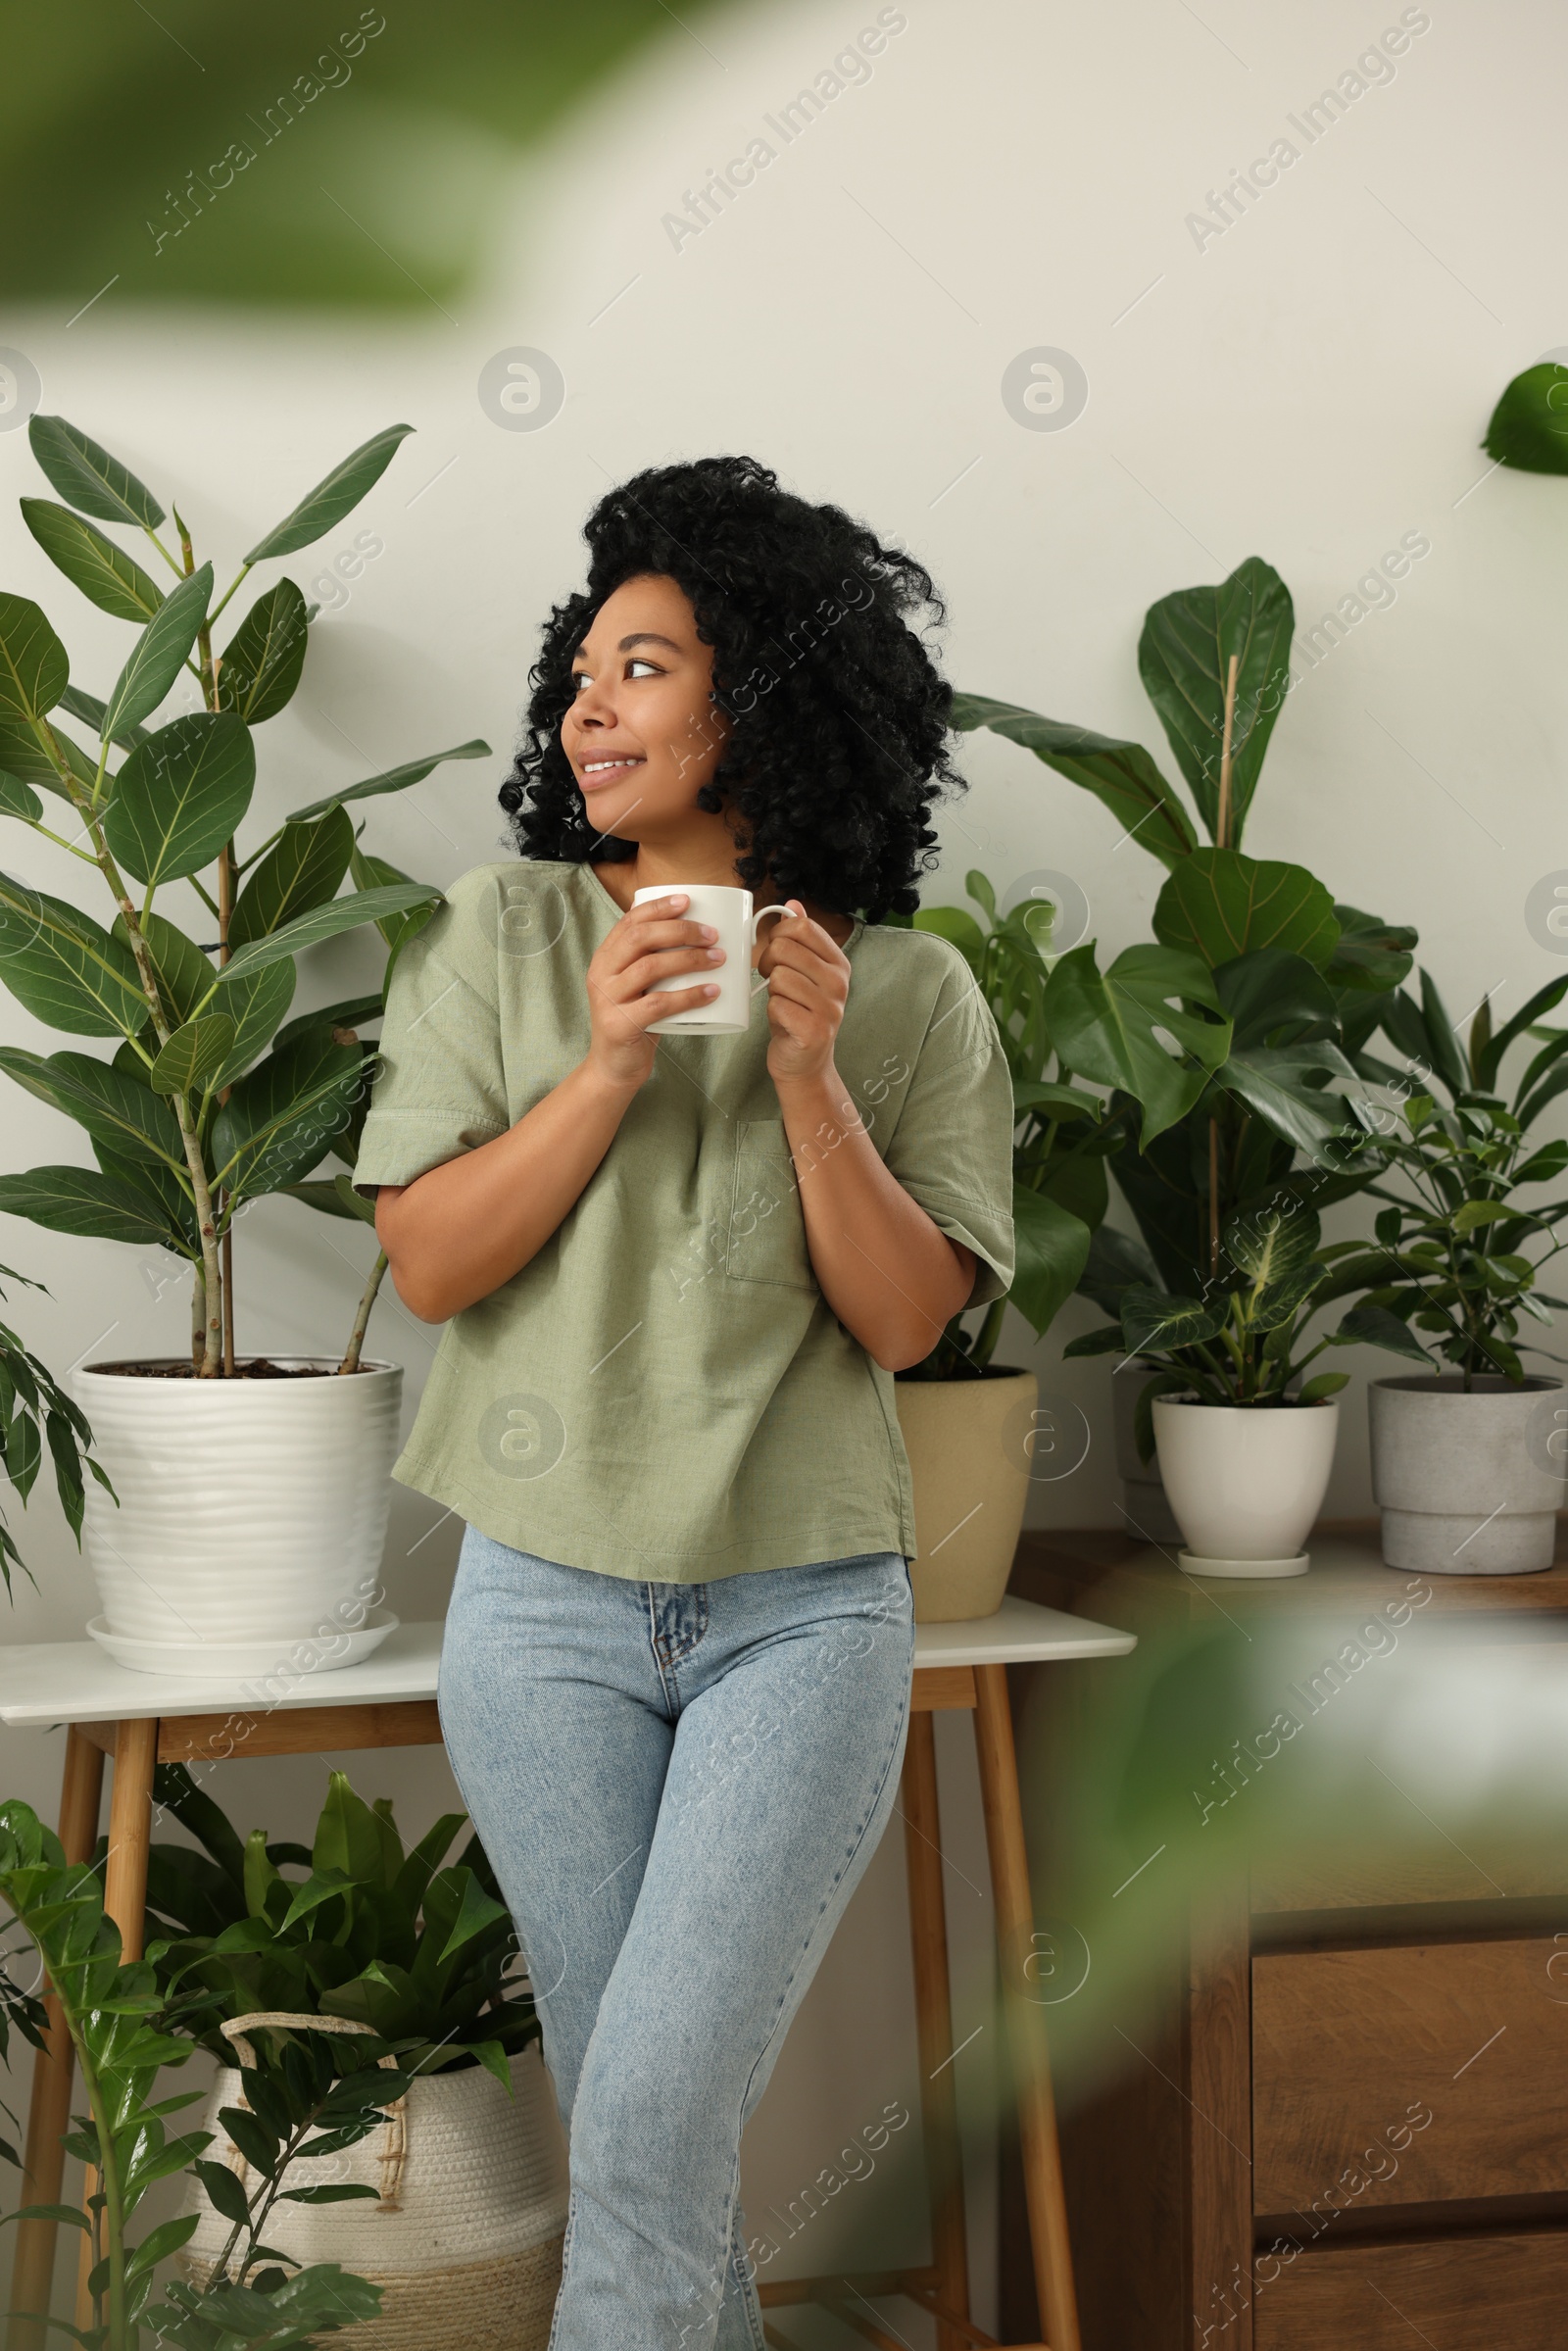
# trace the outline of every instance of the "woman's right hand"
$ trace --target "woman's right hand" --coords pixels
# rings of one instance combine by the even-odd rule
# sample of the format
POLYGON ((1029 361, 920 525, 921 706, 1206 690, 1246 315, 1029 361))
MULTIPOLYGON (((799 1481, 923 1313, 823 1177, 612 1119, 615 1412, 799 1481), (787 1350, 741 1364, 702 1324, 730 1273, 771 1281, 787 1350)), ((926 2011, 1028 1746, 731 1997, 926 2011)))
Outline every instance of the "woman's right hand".
POLYGON ((622 1088, 639 1088, 652 1072, 658 1041, 648 1033, 652 1023, 672 1014, 705 1007, 718 992, 716 981, 704 981, 684 989, 651 992, 653 982, 670 975, 710 971, 725 959, 712 925, 682 918, 689 900, 685 893, 676 892, 635 906, 614 925, 592 957, 586 974, 592 1030, 587 1064, 611 1084, 622 1088))

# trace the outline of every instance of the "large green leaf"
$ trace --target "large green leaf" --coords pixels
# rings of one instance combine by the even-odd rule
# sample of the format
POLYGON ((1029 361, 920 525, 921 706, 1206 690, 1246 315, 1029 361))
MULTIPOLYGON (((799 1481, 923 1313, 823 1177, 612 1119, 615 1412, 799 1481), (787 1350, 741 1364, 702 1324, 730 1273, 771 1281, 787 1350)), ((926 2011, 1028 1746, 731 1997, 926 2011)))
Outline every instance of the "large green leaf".
POLYGON ((1194 950, 1213 968, 1249 951, 1272 947, 1296 953, 1321 968, 1338 946, 1339 928, 1329 892, 1302 866, 1252 859, 1233 850, 1200 849, 1175 869, 1160 890, 1154 912, 1155 936, 1168 948, 1194 950))
POLYGON ((70 905, 0 874, 0 979, 35 1017, 49 1025, 74 1034, 135 1036, 148 1014, 132 955, 126 947, 70 905))
POLYGON ((1331 1345, 1371 1345, 1418 1362, 1425 1368, 1432 1369, 1432 1358, 1399 1318, 1382 1306, 1364 1302, 1349 1310, 1329 1340, 1331 1345))
POLYGON ((182 1171, 185 1165, 179 1127, 168 1103, 144 1084, 114 1064, 66 1051, 46 1058, 16 1048, 0 1048, 0 1067, 25 1090, 80 1124, 94 1140, 108 1145, 118 1157, 136 1161, 153 1159, 182 1171))
POLYGON ((28 435, 32 453, 54 488, 74 509, 100 519, 154 530, 164 519, 164 510, 137 477, 87 435, 61 416, 36 414, 29 420, 28 435))
POLYGON ((1121 1309, 1123 1340, 1128 1354, 1161 1352, 1204 1342, 1218 1333, 1226 1319, 1227 1301, 1222 1298, 1206 1304, 1191 1298, 1177 1297, 1134 1283, 1123 1294, 1121 1309))
POLYGON ((318 906, 274 932, 251 942, 239 951, 219 977, 228 984, 281 957, 296 955, 307 948, 368 922, 380 922, 391 916, 441 899, 443 894, 432 886, 412 883, 358 893, 318 906))
POLYGON ((1073 1295, 1087 1263, 1092 1227, 1057 1201, 1015 1183, 1013 1204, 1016 1262, 1009 1298, 1038 1335, 1043 1336, 1065 1301, 1073 1295))
POLYGON ((298 686, 306 653, 309 627, 305 599, 293 580, 282 579, 253 605, 221 655, 218 683, 219 703, 254 726, 283 710, 298 686))
POLYGON ((40 608, 26 598, 0 594, 0 718, 27 723, 44 716, 60 700, 70 679, 67 652, 40 608))
POLYGON ((231 712, 194 711, 171 721, 128 755, 120 769, 103 827, 114 857, 137 879, 154 887, 201 870, 232 836, 248 808, 255 777, 255 753, 247 725, 231 712))
POLYGON ((130 722, 145 719, 165 699, 189 655, 206 616, 213 586, 213 567, 209 562, 172 590, 137 640, 109 698, 103 727, 113 739, 130 722))
MULTIPOLYGON (((35 787, 40 787, 65 800, 70 799, 58 765, 28 725, 13 720, 0 719, 0 768, 35 787)), ((65 732, 56 716, 47 722, 47 729, 74 777, 90 793, 98 772, 96 759, 65 732)), ((72 689, 61 699, 64 707, 72 689)))
MULTIPOLYGON (((216 975, 207 955, 178 928, 153 909, 140 916, 140 927, 149 952, 169 1026, 172 1030, 191 1018, 208 995, 216 975)), ((117 916, 112 935, 128 949, 129 944, 123 915, 117 916)))
POLYGON ((1058 960, 1046 989, 1047 1018, 1062 1063, 1081 1075, 1130 1094, 1143 1106, 1142 1134, 1146 1144, 1185 1115, 1203 1090, 1208 1074, 1225 1058, 1232 1036, 1228 1018, 1209 1022, 1172 1004, 1171 998, 1221 1010, 1209 971, 1194 956, 1147 944, 1125 950, 1102 976, 1097 968, 1093 942, 1087 942, 1058 960), (1185 1067, 1158 1040, 1156 1030, 1168 1033, 1198 1065, 1185 1067))
POLYGON ((226 1012, 212 1012, 200 1015, 177 1029, 158 1053, 149 1076, 149 1085, 159 1097, 205 1091, 232 1055, 236 1025, 226 1012))
POLYGON ((14 775, 0 771, 0 812, 29 823, 40 822, 43 812, 43 804, 27 784, 14 775))
POLYGON ((1233 1024, 1233 1052, 1264 1042, 1272 1033, 1287 1027, 1297 1034, 1304 1027, 1333 1023, 1336 1007, 1334 992, 1316 968, 1301 955, 1277 948, 1254 949, 1218 966, 1213 973, 1216 992, 1233 1024))
POLYGON ((219 1112, 213 1131, 213 1152, 220 1179, 236 1196, 256 1196, 300 1180, 315 1167, 349 1115, 364 1078, 365 1062, 359 1048, 334 1044, 329 1033, 314 1029, 270 1057, 235 1085, 226 1103, 219 1112))
POLYGON ((284 958, 224 986, 220 1001, 222 1010, 234 1021, 235 1031, 232 1047, 212 1082, 217 1088, 228 1085, 253 1063, 269 1044, 274 1041, 289 1009, 297 979, 292 960, 284 958))
POLYGON ((1502 465, 1553 475, 1568 472, 1568 368, 1548 360, 1526 369, 1509 382, 1492 415, 1483 445, 1485 452, 1502 465))
POLYGON ((113 616, 140 624, 149 620, 164 602, 163 593, 132 558, 81 516, 47 500, 24 498, 19 502, 23 517, 35 540, 58 568, 95 605, 113 616))
POLYGON ((235 951, 275 931, 304 912, 334 898, 348 870, 355 846, 352 819, 335 808, 316 821, 288 820, 273 848, 260 860, 241 891, 230 919, 228 940, 235 951))
POLYGON ((1232 746, 1231 821, 1227 845, 1236 848, 1286 689, 1294 616, 1291 595, 1280 575, 1260 558, 1247 558, 1221 584, 1180 590, 1151 607, 1139 643, 1139 672, 1212 838, 1216 833, 1228 666, 1232 655, 1240 657, 1232 746))
POLYGON ((1337 1046, 1324 1041, 1274 1048, 1258 1045, 1236 1051, 1216 1072, 1216 1084, 1239 1098, 1275 1132, 1322 1164, 1328 1144, 1360 1134, 1359 1126, 1338 1090, 1325 1090, 1320 1082, 1326 1074, 1356 1099, 1363 1093, 1362 1084, 1337 1046))
POLYGON ((1255 1288, 1269 1289, 1309 1262, 1322 1237, 1317 1213, 1292 1195, 1239 1212, 1228 1221, 1222 1235, 1222 1249, 1238 1270, 1245 1274, 1255 1288))
MULTIPOLYGON (((405 946, 431 918, 438 901, 432 901, 405 911, 378 918, 376 926, 389 952, 382 989, 389 986, 392 971, 405 946)), ((357 844, 350 861, 350 873, 357 889, 363 891, 412 883, 412 877, 385 859, 366 855, 357 844)))
POLYGON ((1054 721, 1024 708, 973 695, 955 695, 951 723, 963 732, 983 726, 1032 751, 1043 761, 1100 799, 1127 832, 1166 865, 1174 868, 1198 844, 1185 809, 1143 745, 1130 741, 1103 737, 1083 728, 1054 721))
POLYGON ((351 453, 244 557, 249 565, 266 559, 287 555, 317 540, 351 512, 384 472, 402 439, 416 428, 400 423, 384 429, 351 453))
POLYGON ((1341 932, 1325 975, 1336 989, 1380 994, 1399 986, 1408 973, 1419 936, 1414 927, 1385 923, 1381 918, 1345 904, 1335 904, 1334 913, 1341 932))
POLYGON ((439 764, 452 759, 465 759, 490 755, 490 745, 481 739, 475 739, 437 754, 426 755, 333 793, 291 813, 290 822, 301 823, 321 815, 347 802, 401 791, 422 780, 439 764))
POLYGON ((99 1237, 139 1244, 166 1245, 171 1234, 166 1214, 146 1196, 124 1179, 102 1171, 72 1166, 47 1166, 23 1174, 0 1175, 0 1211, 21 1216, 53 1231, 79 1237, 99 1237))
MULTIPOLYGON (((74 685, 69 685, 61 698, 60 708, 89 726, 96 737, 102 737, 108 708, 99 698, 74 685)), ((122 749, 130 749, 148 738, 149 730, 138 721, 119 722, 113 741, 122 749)), ((95 776, 95 764, 86 764, 85 775, 90 782, 95 776)), ((75 770, 78 764, 74 758, 70 762, 75 770)))

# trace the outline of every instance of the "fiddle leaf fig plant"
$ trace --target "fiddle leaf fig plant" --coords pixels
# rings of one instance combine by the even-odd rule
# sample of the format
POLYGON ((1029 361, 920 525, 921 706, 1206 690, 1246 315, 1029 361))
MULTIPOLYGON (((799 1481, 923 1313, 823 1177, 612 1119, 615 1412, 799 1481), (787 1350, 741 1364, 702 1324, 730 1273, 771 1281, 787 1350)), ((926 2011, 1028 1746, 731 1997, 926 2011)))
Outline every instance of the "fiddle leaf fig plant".
POLYGON ((1179 590, 1149 609, 1138 648, 1140 672, 1191 799, 1191 808, 1144 745, 1050 719, 1021 707, 968 694, 956 698, 955 725, 996 731, 1099 799, 1133 840, 1167 868, 1153 915, 1157 949, 1202 974, 1206 993, 1184 997, 1185 1014, 1224 1025, 1224 1047, 1174 1117, 1152 1116, 1123 1076, 1113 1078, 1109 1113, 1137 1149, 1118 1149, 1109 1163, 1138 1227, 1138 1239, 1102 1224, 1092 1238, 1078 1286, 1119 1318, 1129 1285, 1149 1294, 1134 1318, 1141 1356, 1152 1361, 1172 1345, 1193 1373, 1247 1389, 1249 1401, 1280 1400, 1290 1349, 1274 1333, 1297 1325, 1257 1319, 1274 1309, 1224 1242, 1284 1199, 1316 1210, 1364 1188, 1381 1163, 1369 1138, 1368 1081, 1357 1060, 1378 1026, 1382 1003, 1409 972, 1415 933, 1342 903, 1303 865, 1249 857, 1240 846, 1288 686, 1294 605, 1284 579, 1260 558, 1250 557, 1221 583, 1179 590))
POLYGON ((1008 1301, 1042 1337, 1084 1275, 1092 1241, 1107 1207, 1106 1162, 1125 1146, 1137 1117, 1152 1136, 1183 1119, 1230 1050, 1231 1025, 1202 961, 1185 951, 1158 946, 1131 947, 1101 972, 1092 941, 1054 957, 1049 951, 1055 908, 1047 901, 1030 900, 1003 914, 988 877, 971 870, 965 886, 983 920, 958 907, 921 908, 911 923, 945 937, 963 955, 996 1019, 1012 1078, 1014 1102, 1013 1194, 1016 1268, 1010 1292, 986 1307, 977 1328, 955 1316, 929 1358, 903 1377, 942 1381, 984 1371, 993 1360, 1008 1301))
MULTIPOLYGON (((235 1376, 231 1233, 250 1200, 283 1191, 335 1214, 352 1213, 306 1183, 327 1151, 344 1148, 366 1102, 372 1052, 358 1030, 380 1011, 380 993, 289 1022, 301 955, 324 940, 375 924, 391 954, 431 912, 441 893, 379 860, 362 862, 348 803, 409 787, 444 760, 486 754, 476 739, 324 794, 242 848, 256 778, 255 730, 283 710, 300 682, 313 612, 286 577, 266 588, 220 647, 217 623, 256 564, 298 551, 334 526, 376 482, 411 427, 392 425, 353 452, 252 547, 220 596, 177 511, 166 545, 164 504, 125 466, 64 417, 34 416, 28 428, 34 457, 65 505, 25 498, 23 515, 39 547, 89 602, 138 630, 118 677, 102 699, 74 680, 66 648, 37 603, 0 594, 0 813, 92 873, 101 915, 0 870, 0 979, 38 1021, 74 1037, 116 1040, 113 1055, 0 1050, 6 1074, 86 1130, 97 1167, 54 1166, 0 1177, 0 1207, 55 1230, 165 1247, 193 1265, 192 1369, 202 1377, 235 1376), (173 581, 165 587, 97 523, 138 532, 173 581), (192 708, 158 715, 182 679, 192 708)), ((385 1257, 373 1269, 341 1369, 352 1372, 385 1257)))

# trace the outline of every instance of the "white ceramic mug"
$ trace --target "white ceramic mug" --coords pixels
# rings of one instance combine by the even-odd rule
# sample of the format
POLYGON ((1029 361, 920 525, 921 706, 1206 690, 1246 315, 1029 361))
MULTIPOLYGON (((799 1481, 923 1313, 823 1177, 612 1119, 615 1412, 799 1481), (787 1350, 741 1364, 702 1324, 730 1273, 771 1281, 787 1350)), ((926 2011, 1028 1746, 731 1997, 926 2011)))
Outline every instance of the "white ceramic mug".
POLYGON ((654 982, 651 991, 678 991, 702 985, 707 978, 717 984, 719 993, 709 1004, 650 1024, 652 1034, 712 1035, 742 1033, 750 1027, 752 957, 760 923, 770 915, 787 913, 782 904, 765 906, 754 915, 751 892, 734 886, 670 884, 637 890, 632 901, 634 906, 683 893, 690 902, 678 919, 710 924, 718 934, 714 943, 725 950, 725 962, 709 969, 671 975, 654 982))

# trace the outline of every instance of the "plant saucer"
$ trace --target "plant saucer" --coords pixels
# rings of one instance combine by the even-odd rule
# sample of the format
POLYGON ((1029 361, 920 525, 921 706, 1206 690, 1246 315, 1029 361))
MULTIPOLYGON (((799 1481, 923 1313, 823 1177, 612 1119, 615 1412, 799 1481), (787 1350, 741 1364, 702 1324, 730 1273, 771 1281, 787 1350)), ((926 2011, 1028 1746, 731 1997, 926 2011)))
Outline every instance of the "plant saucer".
POLYGON ((1178 1555, 1179 1566, 1186 1572, 1199 1577, 1236 1579, 1263 1579, 1295 1577, 1307 1572, 1311 1556, 1307 1551, 1289 1557, 1253 1560, 1210 1558, 1193 1554, 1183 1548, 1178 1555))
POLYGON ((112 1633, 101 1615, 87 1623, 86 1633, 122 1666, 139 1671, 198 1677, 213 1681, 240 1678, 331 1674, 366 1660, 399 1625, 398 1615, 385 1608, 370 1611, 362 1627, 337 1631, 323 1630, 297 1640, 276 1637, 226 1641, 180 1642, 133 1638, 112 1633))

